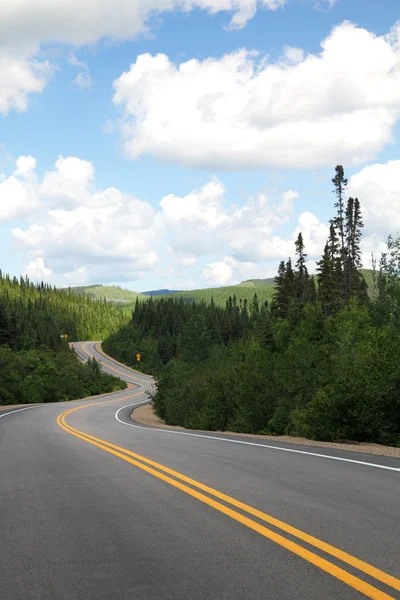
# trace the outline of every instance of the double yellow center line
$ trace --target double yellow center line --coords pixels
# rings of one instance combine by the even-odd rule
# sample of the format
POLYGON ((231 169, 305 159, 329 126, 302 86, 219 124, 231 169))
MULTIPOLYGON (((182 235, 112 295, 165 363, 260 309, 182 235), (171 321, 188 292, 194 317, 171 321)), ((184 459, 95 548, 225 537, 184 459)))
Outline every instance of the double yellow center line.
MULTIPOLYGON (((395 590, 400 591, 400 580, 381 570, 345 552, 259 510, 221 492, 143 456, 74 428, 66 422, 66 417, 77 411, 87 407, 104 403, 97 402, 73 408, 61 414, 57 420, 58 425, 68 433, 113 455, 165 482, 251 529, 266 538, 276 543, 363 594, 367 597, 376 600, 395 600, 395 598, 365 581, 292 540, 256 521, 253 517, 339 560, 353 568, 395 590)), ((126 400, 144 393, 138 392, 123 399, 126 400)), ((120 398, 109 402, 119 402, 120 398)))

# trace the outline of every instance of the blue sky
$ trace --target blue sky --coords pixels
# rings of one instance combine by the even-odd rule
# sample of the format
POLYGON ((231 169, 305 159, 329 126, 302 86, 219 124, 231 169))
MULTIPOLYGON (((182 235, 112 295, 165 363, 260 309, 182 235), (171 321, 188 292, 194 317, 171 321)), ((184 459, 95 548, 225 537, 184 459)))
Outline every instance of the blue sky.
POLYGON ((397 0, 378 2, 358 0, 265 0, 254 5, 254 0, 189 0, 187 12, 182 13, 180 0, 153 0, 157 13, 146 14, 146 1, 132 0, 130 7, 145 10, 142 21, 117 3, 87 1, 83 14, 79 2, 59 1, 60 14, 47 2, 26 1, 24 18, 14 8, 0 9, 0 157, 0 235, 1 269, 15 275, 22 273, 60 285, 116 283, 132 289, 185 288, 232 284, 251 277, 273 276, 278 261, 293 253, 293 238, 302 229, 309 253, 311 271, 323 244, 333 208, 330 180, 336 163, 343 163, 350 181, 349 193, 359 195, 364 211, 366 265, 371 252, 380 252, 385 237, 400 228, 399 124, 400 106, 400 12, 397 0), (240 27, 228 26, 236 14, 255 9, 254 17, 240 19, 240 27))

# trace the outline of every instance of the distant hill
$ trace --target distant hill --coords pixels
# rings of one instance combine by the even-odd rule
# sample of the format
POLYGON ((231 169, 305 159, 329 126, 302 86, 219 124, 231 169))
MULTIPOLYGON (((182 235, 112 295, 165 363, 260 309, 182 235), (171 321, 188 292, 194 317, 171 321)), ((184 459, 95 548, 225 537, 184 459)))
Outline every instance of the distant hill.
POLYGON ((244 281, 239 284, 237 284, 237 287, 248 287, 269 286, 273 286, 275 285, 274 278, 269 278, 267 279, 252 279, 244 281))
MULTIPOLYGON (((236 295, 237 299, 246 299, 249 303, 256 293, 260 303, 266 300, 270 301, 274 292, 274 278, 269 278, 265 279, 250 279, 233 286, 182 291, 165 289, 146 291, 140 293, 128 290, 125 290, 118 286, 104 286, 100 284, 88 286, 74 287, 70 288, 73 293, 80 294, 84 294, 90 298, 105 299, 118 305, 124 306, 128 310, 132 310, 137 297, 142 301, 152 297, 168 297, 172 296, 181 297, 188 302, 200 302, 201 301, 210 302, 212 297, 217 305, 224 306, 229 297, 236 295)), ((373 270, 363 269, 361 271, 367 283, 370 295, 372 295, 373 285, 373 270)))
POLYGON ((246 299, 249 303, 253 298, 256 292, 260 303, 271 299, 274 290, 273 286, 260 285, 256 287, 254 284, 247 287, 241 284, 240 285, 215 288, 209 288, 179 292, 175 292, 172 296, 182 298, 188 302, 202 302, 200 301, 210 302, 212 298, 217 306, 225 306, 226 302, 231 295, 232 299, 235 294, 237 299, 237 301, 246 299))
POLYGON ((68 288, 74 293, 80 295, 84 295, 89 298, 98 299, 104 299, 115 304, 119 304, 123 305, 135 302, 137 297, 142 300, 146 300, 145 296, 137 292, 123 289, 118 286, 104 286, 100 284, 96 284, 88 286, 80 286, 68 288))
MULTIPOLYGON (((203 301, 210 302, 212 297, 216 305, 224 306, 229 297, 236 295, 237 299, 251 301, 256 293, 260 304, 266 300, 270 302, 273 296, 275 287, 274 278, 269 278, 265 279, 255 279, 247 280, 233 286, 214 288, 210 288, 170 293, 189 302, 193 301, 198 302, 203 301)), ((372 295, 373 287, 373 270, 363 269, 361 271, 367 283, 370 295, 372 295)), ((158 294, 162 296, 167 294, 158 294)))
POLYGON ((147 291, 141 292, 141 295, 148 296, 165 296, 182 292, 182 290, 177 290, 161 289, 159 290, 147 291))

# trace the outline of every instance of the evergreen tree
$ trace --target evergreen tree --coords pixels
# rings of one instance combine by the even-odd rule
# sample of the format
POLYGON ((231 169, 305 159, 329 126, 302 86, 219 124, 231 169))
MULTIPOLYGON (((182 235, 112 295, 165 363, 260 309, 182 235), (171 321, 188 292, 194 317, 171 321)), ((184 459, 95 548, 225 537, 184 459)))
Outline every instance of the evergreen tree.
POLYGON ((342 278, 343 293, 345 300, 348 298, 348 285, 346 276, 347 274, 345 266, 346 262, 346 251, 345 228, 345 205, 344 196, 348 181, 344 175, 344 170, 342 165, 337 165, 335 169, 335 176, 332 180, 334 187, 334 192, 337 199, 334 205, 337 210, 337 215, 333 218, 331 222, 336 230, 339 238, 339 250, 342 278))
POLYGON ((361 259, 361 251, 360 244, 362 236, 362 230, 363 226, 360 204, 358 198, 354 199, 351 196, 348 200, 346 210, 346 257, 347 261, 345 266, 347 271, 346 278, 348 282, 348 293, 349 297, 353 296, 365 300, 367 296, 367 287, 364 279, 359 270, 362 266, 361 259))
POLYGON ((331 240, 326 243, 323 255, 320 261, 317 262, 317 270, 318 288, 317 297, 323 308, 325 316, 329 316, 340 306, 340 289, 338 284, 337 263, 332 256, 331 240))
POLYGON ((273 297, 272 308, 273 311, 276 316, 281 317, 285 316, 286 302, 285 277, 286 279, 286 266, 284 261, 281 261, 279 265, 277 275, 274 280, 275 285, 275 289, 273 297))
POLYGON ((309 281, 309 276, 306 264, 307 255, 305 252, 305 248, 302 233, 300 232, 295 243, 296 253, 297 257, 296 268, 294 276, 294 280, 295 296, 296 298, 302 306, 308 301, 309 281))

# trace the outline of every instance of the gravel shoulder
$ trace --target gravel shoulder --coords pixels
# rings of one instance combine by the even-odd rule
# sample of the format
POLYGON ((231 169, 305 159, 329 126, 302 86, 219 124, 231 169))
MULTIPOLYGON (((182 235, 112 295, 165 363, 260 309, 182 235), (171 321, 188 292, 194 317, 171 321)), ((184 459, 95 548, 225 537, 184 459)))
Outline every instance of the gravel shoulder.
MULTIPOLYGON (((279 436, 255 435, 231 432, 212 432, 200 430, 199 433, 212 433, 212 435, 224 434, 228 434, 233 437, 244 437, 263 440, 271 440, 324 448, 332 448, 336 449, 391 457, 400 458, 400 448, 385 446, 379 444, 367 443, 336 443, 315 441, 304 438, 288 436, 279 436)), ((166 428, 176 430, 184 430, 183 427, 170 426, 166 424, 154 413, 151 405, 147 404, 134 409, 131 415, 132 420, 138 423, 159 428, 166 428)))

